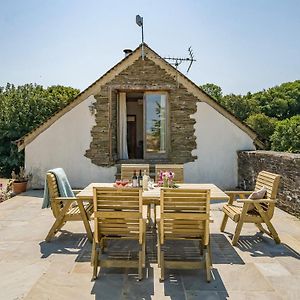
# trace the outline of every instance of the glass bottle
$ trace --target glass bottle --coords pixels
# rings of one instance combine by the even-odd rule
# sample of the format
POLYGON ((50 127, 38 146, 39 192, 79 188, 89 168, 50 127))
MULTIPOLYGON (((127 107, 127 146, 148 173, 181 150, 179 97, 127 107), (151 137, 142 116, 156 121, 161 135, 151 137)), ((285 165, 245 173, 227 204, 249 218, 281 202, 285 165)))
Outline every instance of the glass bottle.
POLYGON ((143 178, 142 173, 140 168, 138 178, 138 186, 141 187, 143 186, 143 178))
POLYGON ((136 174, 136 170, 135 169, 132 177, 132 187, 138 187, 138 179, 136 174))

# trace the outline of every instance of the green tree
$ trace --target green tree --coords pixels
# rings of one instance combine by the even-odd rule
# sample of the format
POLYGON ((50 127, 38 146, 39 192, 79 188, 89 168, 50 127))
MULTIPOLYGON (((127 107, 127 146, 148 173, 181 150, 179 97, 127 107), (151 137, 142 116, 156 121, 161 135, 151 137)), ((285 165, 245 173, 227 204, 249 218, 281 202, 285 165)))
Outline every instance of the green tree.
POLYGON ((6 87, 1 87, 0 92, 0 174, 8 177, 13 169, 23 164, 23 153, 18 153, 16 147, 12 142, 18 139, 44 122, 55 112, 65 106, 78 94, 79 90, 70 87, 58 86, 52 86, 45 89, 42 86, 33 84, 24 84, 26 85, 16 87, 11 84, 7 84, 6 87))
POLYGON ((271 137, 271 149, 277 151, 284 151, 296 153, 300 153, 300 114, 287 119, 277 122, 274 133, 271 137))
POLYGON ((254 114, 249 116, 246 120, 246 123, 256 132, 257 132, 267 145, 269 148, 270 144, 270 138, 271 136, 274 132, 277 120, 278 119, 269 117, 262 113, 257 113, 259 114, 254 114))
POLYGON ((260 108, 261 112, 268 116, 277 118, 281 120, 291 117, 295 115, 300 114, 300 80, 295 80, 297 81, 284 83, 278 86, 273 87, 269 89, 253 94, 253 98, 258 104, 260 108))
POLYGON ((240 119, 243 120, 247 119, 251 114, 259 113, 261 111, 260 110, 255 99, 252 99, 252 96, 249 92, 246 96, 231 94, 223 96, 222 102, 223 106, 240 119))
POLYGON ((219 102, 221 102, 223 95, 221 87, 218 86, 212 83, 207 83, 203 85, 199 85, 201 86, 199 87, 212 97, 219 102))

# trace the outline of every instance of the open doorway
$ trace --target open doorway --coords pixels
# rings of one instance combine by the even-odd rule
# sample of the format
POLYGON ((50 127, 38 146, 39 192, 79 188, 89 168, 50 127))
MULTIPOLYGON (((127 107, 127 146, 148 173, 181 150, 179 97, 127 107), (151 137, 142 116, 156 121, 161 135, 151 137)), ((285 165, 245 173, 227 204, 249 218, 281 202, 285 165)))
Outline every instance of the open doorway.
POLYGON ((143 105, 143 92, 131 92, 126 94, 126 100, 127 122, 127 137, 128 159, 144 159, 144 131, 143 110, 144 112, 143 105))

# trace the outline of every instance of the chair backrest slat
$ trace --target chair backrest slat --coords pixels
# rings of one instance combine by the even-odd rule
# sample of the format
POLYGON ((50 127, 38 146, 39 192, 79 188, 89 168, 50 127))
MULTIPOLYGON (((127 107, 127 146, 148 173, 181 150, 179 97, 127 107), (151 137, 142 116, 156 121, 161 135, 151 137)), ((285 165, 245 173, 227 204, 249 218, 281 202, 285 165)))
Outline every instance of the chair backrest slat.
POLYGON ((131 180, 134 172, 135 170, 138 176, 139 173, 139 170, 141 170, 143 175, 144 170, 146 170, 148 176, 149 174, 149 164, 122 164, 121 167, 121 179, 124 180, 124 179, 131 180))
POLYGON ((161 190, 161 216, 160 227, 162 239, 192 237, 203 237, 204 241, 208 244, 210 207, 210 190, 196 189, 164 189, 161 190))
POLYGON ((261 171, 258 175, 256 182, 255 189, 256 191, 260 189, 264 186, 266 187, 267 191, 267 198, 274 199, 276 199, 277 194, 279 186, 280 175, 273 173, 272 173, 265 171, 261 171))
POLYGON ((95 229, 95 239, 99 242, 99 236, 103 235, 108 236, 110 235, 122 237, 139 237, 142 233, 140 229, 142 218, 142 190, 137 188, 94 188, 93 194, 95 229))
MULTIPOLYGON (((276 200, 277 195, 279 186, 280 179, 280 175, 273 173, 265 171, 261 171, 258 175, 257 178, 255 188, 256 191, 264 187, 267 189, 266 198, 273 199, 271 200, 276 200)), ((261 206, 268 215, 271 219, 274 213, 275 205, 276 204, 263 203, 262 202, 261 206)))

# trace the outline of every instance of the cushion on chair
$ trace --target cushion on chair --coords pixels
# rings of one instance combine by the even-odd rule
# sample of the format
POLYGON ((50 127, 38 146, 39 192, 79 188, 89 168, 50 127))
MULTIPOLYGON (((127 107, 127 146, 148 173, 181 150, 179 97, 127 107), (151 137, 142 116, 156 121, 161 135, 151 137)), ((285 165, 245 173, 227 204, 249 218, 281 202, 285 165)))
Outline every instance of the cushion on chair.
POLYGON ((263 199, 265 197, 267 190, 265 186, 263 186, 260 190, 256 191, 255 191, 249 195, 248 199, 254 199, 252 200, 259 199, 263 199))
MULTIPOLYGON (((255 191, 249 195, 248 199, 256 200, 257 199, 263 199, 265 196, 267 192, 267 189, 264 185, 260 190, 256 191, 255 191)), ((255 207, 254 204, 251 203, 249 206, 247 213, 248 212, 252 211, 255 207)))

